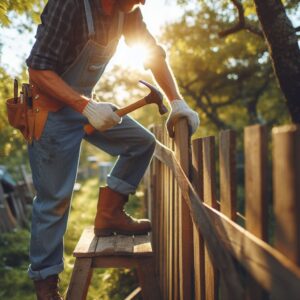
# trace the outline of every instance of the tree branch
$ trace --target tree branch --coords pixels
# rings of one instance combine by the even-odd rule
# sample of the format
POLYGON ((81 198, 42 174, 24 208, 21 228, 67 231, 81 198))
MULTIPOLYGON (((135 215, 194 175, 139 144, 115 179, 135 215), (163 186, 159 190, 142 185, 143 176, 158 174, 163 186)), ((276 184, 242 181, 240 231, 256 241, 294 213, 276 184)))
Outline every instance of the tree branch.
POLYGON ((239 0, 230 0, 236 8, 238 12, 238 23, 233 26, 230 28, 223 31, 219 32, 219 37, 222 38, 227 36, 233 33, 243 30, 247 30, 252 33, 257 35, 263 38, 263 32, 258 28, 250 24, 246 23, 244 11, 244 8, 242 4, 239 0))

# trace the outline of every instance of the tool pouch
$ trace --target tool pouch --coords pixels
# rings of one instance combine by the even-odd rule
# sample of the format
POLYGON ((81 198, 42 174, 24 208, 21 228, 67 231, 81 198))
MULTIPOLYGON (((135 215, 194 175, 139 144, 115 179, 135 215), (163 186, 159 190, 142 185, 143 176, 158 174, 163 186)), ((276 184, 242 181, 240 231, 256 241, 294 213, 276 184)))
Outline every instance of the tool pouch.
POLYGON ((30 128, 31 121, 30 121, 32 113, 28 111, 27 102, 26 104, 21 94, 21 97, 18 97, 16 102, 14 98, 12 98, 7 100, 6 103, 8 121, 11 126, 19 130, 27 141, 31 142, 32 138, 31 133, 33 128, 30 128))
POLYGON ((30 84, 25 84, 26 89, 26 93, 17 98, 17 97, 9 99, 6 102, 8 121, 11 126, 21 131, 22 134, 26 141, 31 144, 33 140, 38 140, 41 136, 46 123, 49 111, 54 112, 64 107, 63 103, 57 100, 50 97, 39 90, 36 85, 31 82, 30 84))

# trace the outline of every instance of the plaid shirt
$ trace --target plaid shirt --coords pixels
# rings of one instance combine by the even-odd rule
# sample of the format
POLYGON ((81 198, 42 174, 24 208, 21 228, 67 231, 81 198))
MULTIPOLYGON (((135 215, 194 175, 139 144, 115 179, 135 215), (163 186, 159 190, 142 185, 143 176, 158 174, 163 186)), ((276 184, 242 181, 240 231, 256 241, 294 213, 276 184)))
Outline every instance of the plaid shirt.
MULTIPOLYGON (((41 16, 41 23, 38 27, 36 35, 36 41, 26 62, 28 67, 41 70, 52 70, 61 75, 76 58, 88 40, 88 31, 83 0, 49 0, 41 16)), ((158 56, 166 57, 166 54, 162 47, 158 45, 155 39, 149 32, 143 20, 140 8, 126 15, 125 16, 123 31, 126 43, 129 45, 139 42, 143 43, 148 49, 150 54, 148 60, 145 64, 146 69, 150 66, 152 61, 158 56)), ((96 34, 94 40, 98 43, 106 45, 108 41, 108 33, 111 26, 117 27, 118 14, 116 13, 111 16, 106 15, 103 11, 99 0, 90 0, 96 34)))

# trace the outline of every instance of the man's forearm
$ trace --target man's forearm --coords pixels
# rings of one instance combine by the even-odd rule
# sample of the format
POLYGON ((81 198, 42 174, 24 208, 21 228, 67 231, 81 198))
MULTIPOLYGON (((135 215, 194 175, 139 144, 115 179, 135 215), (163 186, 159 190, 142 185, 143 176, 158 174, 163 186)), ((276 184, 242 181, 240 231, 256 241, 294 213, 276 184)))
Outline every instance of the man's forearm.
POLYGON ((50 96, 72 107, 77 111, 82 112, 84 108, 87 104, 89 100, 88 98, 80 94, 69 86, 61 77, 54 72, 50 70, 36 70, 30 68, 29 73, 30 79, 37 85, 40 90, 44 91, 50 96))
POLYGON ((151 70, 155 80, 162 89, 166 95, 170 102, 176 99, 182 99, 182 97, 180 93, 177 85, 176 80, 169 65, 165 59, 160 59, 160 60, 156 62, 157 63, 151 66, 151 70))

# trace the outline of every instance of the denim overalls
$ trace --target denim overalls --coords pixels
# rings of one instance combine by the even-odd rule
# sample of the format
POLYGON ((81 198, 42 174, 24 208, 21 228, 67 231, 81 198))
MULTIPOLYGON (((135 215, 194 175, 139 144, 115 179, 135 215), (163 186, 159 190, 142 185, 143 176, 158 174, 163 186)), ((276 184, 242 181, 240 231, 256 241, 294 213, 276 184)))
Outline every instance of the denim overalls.
MULTIPOLYGON (((63 238, 66 228, 73 188, 76 178, 81 142, 84 139, 98 148, 118 158, 113 169, 107 178, 107 183, 110 188, 124 194, 134 193, 152 157, 155 147, 155 137, 145 128, 128 116, 123 117, 122 122, 114 127, 104 132, 96 131, 90 135, 85 134, 83 126, 89 122, 84 116, 69 107, 65 107, 56 112, 50 112, 41 138, 28 146, 28 150, 34 185, 37 192, 33 202, 30 254, 29 276, 35 280, 44 279, 51 275, 60 273, 63 269, 63 238)), ((76 90, 87 96, 91 96, 93 88, 103 73, 107 64, 114 53, 122 32, 124 13, 119 13, 118 25, 110 30, 110 38, 107 45, 101 45, 92 39, 95 34, 90 5, 88 0, 84 0, 85 10, 89 33, 89 40, 75 61, 61 77, 76 90)))

